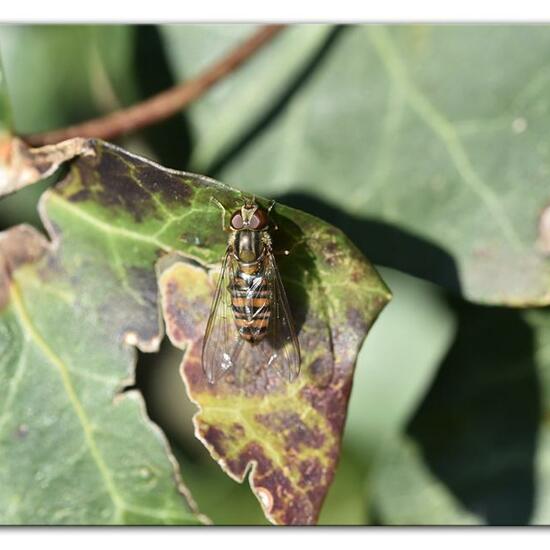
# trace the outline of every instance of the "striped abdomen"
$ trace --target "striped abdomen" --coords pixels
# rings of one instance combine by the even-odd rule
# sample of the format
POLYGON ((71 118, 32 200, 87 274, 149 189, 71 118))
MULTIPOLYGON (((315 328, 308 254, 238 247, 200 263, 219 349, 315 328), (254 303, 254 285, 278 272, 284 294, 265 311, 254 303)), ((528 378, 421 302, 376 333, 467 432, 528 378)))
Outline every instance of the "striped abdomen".
POLYGON ((266 279, 263 275, 260 262, 253 266, 239 265, 230 289, 232 300, 232 308, 235 322, 241 337, 252 342, 260 341, 266 335, 271 313, 271 292, 266 279))

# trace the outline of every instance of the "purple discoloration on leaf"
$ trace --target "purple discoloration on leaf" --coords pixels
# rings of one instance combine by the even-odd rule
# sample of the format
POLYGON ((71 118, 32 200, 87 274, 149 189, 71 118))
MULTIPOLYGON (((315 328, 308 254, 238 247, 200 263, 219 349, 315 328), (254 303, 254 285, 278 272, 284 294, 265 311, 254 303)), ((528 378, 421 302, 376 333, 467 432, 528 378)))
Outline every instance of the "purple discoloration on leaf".
POLYGON ((302 446, 309 447, 317 449, 322 447, 325 437, 318 426, 308 427, 296 412, 290 411, 276 411, 278 412, 263 414, 258 414, 253 417, 259 424, 268 428, 274 432, 280 432, 284 436, 287 451, 299 451, 302 446))
POLYGON ((301 317, 299 338, 302 355, 302 371, 296 382, 289 384, 270 371, 262 368, 256 373, 242 377, 231 372, 213 385, 208 383, 202 371, 200 353, 215 282, 204 269, 178 260, 177 256, 162 258, 158 268, 162 302, 167 331, 173 343, 186 351, 182 365, 182 374, 190 396, 200 408, 194 420, 197 434, 228 475, 241 482, 250 468, 250 483, 268 518, 277 524, 310 524, 316 522, 339 458, 340 443, 348 404, 356 355, 364 337, 389 295, 370 266, 362 259, 349 262, 344 252, 347 241, 331 229, 330 241, 336 247, 317 260, 319 267, 329 266, 331 271, 318 273, 302 282, 302 296, 294 283, 292 290, 293 308, 301 317), (370 287, 379 284, 379 293, 361 293, 361 282, 348 284, 347 275, 352 272, 362 272, 370 287))
POLYGON ((322 483, 324 473, 322 465, 316 457, 315 459, 306 459, 299 463, 299 468, 301 476, 299 484, 305 487, 316 487, 321 485, 322 483))
POLYGON ((47 253, 49 244, 46 239, 30 226, 21 225, 4 232, 0 236, 0 309, 4 307, 9 301, 9 289, 13 272, 19 267, 27 263, 35 262, 47 253))
MULTIPOLYGON (((197 435, 228 474, 241 482, 249 472, 249 482, 270 521, 281 524, 315 524, 336 468, 357 352, 367 331, 391 295, 373 268, 338 230, 309 215, 279 205, 275 211, 280 230, 273 235, 276 248, 292 251, 279 265, 297 328, 302 355, 301 374, 292 385, 267 368, 247 369, 257 360, 250 348, 240 357, 240 369, 212 385, 206 381, 199 357, 215 284, 215 273, 205 269, 221 259, 228 236, 221 231, 220 212, 208 202, 213 195, 230 211, 242 204, 242 194, 200 176, 169 171, 108 144, 89 139, 90 154, 73 163, 65 181, 51 190, 43 204, 50 214, 48 227, 66 247, 73 243, 72 263, 65 269, 72 283, 85 275, 88 294, 100 297, 95 306, 93 319, 100 326, 109 326, 109 338, 150 351, 157 349, 161 333, 157 321, 157 295, 152 274, 156 264, 162 309, 168 335, 174 344, 185 350, 182 373, 189 395, 200 408, 194 420, 197 435)), ((87 308, 87 293, 74 293, 74 312, 87 308)), ((10 266, 1 266, 8 285, 10 266)))

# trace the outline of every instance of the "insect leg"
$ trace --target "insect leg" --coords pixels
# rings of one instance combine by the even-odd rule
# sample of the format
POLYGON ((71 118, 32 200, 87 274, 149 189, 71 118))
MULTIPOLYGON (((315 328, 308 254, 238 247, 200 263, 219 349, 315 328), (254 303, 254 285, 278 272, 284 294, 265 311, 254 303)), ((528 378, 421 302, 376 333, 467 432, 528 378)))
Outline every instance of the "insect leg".
POLYGON ((222 227, 223 231, 227 232, 231 230, 229 228, 226 224, 226 209, 221 202, 216 199, 215 197, 211 196, 210 198, 210 202, 215 204, 217 207, 221 209, 222 215, 222 227))

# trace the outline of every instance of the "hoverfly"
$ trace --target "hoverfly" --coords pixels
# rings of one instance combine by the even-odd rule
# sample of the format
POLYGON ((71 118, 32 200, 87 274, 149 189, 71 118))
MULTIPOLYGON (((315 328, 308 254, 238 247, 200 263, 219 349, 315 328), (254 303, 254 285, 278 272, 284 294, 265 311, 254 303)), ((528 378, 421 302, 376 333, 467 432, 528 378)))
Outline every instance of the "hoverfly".
POLYGON ((223 229, 229 232, 228 245, 222 263, 221 271, 211 308, 202 348, 202 366, 208 381, 213 383, 231 369, 243 366, 256 372, 263 368, 272 368, 282 377, 292 381, 297 377, 300 367, 300 350, 287 298, 275 259, 269 230, 270 226, 269 213, 273 204, 266 210, 257 205, 254 200, 248 201, 231 215, 229 227, 225 228, 225 208, 216 200, 212 199, 223 211, 223 229))

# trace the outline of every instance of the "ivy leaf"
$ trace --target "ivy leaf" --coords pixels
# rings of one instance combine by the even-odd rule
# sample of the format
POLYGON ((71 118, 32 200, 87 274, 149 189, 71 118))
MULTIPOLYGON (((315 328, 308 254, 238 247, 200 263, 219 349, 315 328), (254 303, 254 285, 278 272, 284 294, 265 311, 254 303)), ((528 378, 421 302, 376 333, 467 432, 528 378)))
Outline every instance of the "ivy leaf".
MULTIPOLYGON (((236 72, 226 78, 200 100, 190 105, 187 111, 193 128, 194 143, 191 162, 199 172, 211 165, 213 160, 229 153, 231 148, 238 144, 257 123, 258 119, 264 117, 278 102, 280 97, 299 80, 325 44, 333 29, 328 25, 295 25, 288 28, 269 45, 236 72), (263 92, 258 93, 259 86, 263 92)), ((257 30, 255 25, 221 25, 212 26, 206 25, 169 25, 160 27, 167 56, 177 81, 184 81, 198 74, 208 66, 257 30)))
POLYGON ((199 522, 194 506, 179 478, 175 463, 162 433, 148 420, 140 394, 134 391, 121 393, 125 384, 132 384, 135 352, 123 339, 130 341, 129 332, 137 324, 142 323, 142 339, 146 334, 151 340, 134 342, 150 348, 160 337, 153 307, 148 318, 136 317, 125 327, 108 309, 126 308, 122 299, 109 292, 107 274, 103 280, 105 295, 98 294, 98 283, 88 278, 94 261, 93 250, 87 249, 87 255, 78 255, 72 247, 80 243, 64 241, 61 252, 59 239, 50 244, 36 231, 26 226, 19 226, 0 235, 0 348, 1 352, 0 367, 0 507, 2 524, 191 524, 199 522))
POLYGON ((227 378, 211 386, 206 380, 201 369, 200 353, 205 325, 215 285, 205 269, 168 256, 159 265, 159 279, 168 334, 174 344, 186 350, 182 371, 190 397, 201 407, 194 419, 197 434, 228 475, 241 482, 251 467, 250 483, 268 518, 276 524, 310 524, 316 521, 337 463, 356 357, 365 334, 390 296, 374 269, 366 262, 341 233, 311 216, 280 207, 276 220, 293 246, 290 258, 281 264, 296 319, 299 325, 302 356, 302 371, 296 383, 289 384, 268 371, 239 384, 227 378))
POLYGON ((385 443, 371 473, 371 482, 368 488, 374 501, 377 514, 385 525, 480 525, 484 523, 483 518, 467 509, 446 484, 430 471, 417 445, 407 437, 397 437, 393 436, 385 443))
MULTIPOLYGON (((129 247, 121 234, 91 222, 94 218, 63 199, 61 190, 46 194, 41 204, 42 218, 50 232, 51 243, 29 226, 19 226, 0 234, 0 495, 1 523, 10 524, 193 524, 203 521, 180 479, 178 469, 162 432, 148 420, 140 393, 123 389, 133 384, 136 346, 145 351, 156 351, 162 334, 156 301, 156 283, 148 253, 129 247)), ((86 144, 82 151, 96 159, 100 152, 86 144)), ((77 163, 90 164, 84 154, 77 163)))
MULTIPOLYGON (((113 373, 115 362, 102 364, 114 351, 98 342, 105 338, 120 353, 130 353, 121 342, 154 352, 159 342, 155 264, 159 274, 168 333, 176 344, 187 348, 183 368, 190 395, 202 408, 196 419, 197 433, 231 476, 242 479, 250 464, 256 463, 250 480, 271 520, 278 523, 314 523, 335 468, 357 352, 367 331, 391 295, 372 267, 339 231, 311 216, 277 205, 275 218, 282 231, 275 241, 294 252, 280 264, 298 325, 304 361, 298 382, 292 385, 271 379, 259 383, 253 395, 250 386, 237 391, 225 382, 209 387, 196 360, 207 319, 212 292, 210 271, 219 265, 226 243, 218 209, 209 203, 212 195, 230 209, 243 203, 242 195, 208 178, 170 171, 108 144, 93 140, 86 142, 88 153, 73 161, 67 178, 43 197, 41 210, 54 239, 56 256, 27 278, 32 282, 39 276, 52 283, 52 298, 68 306, 41 308, 38 296, 22 299, 27 289, 20 290, 19 310, 30 308, 25 318, 37 323, 42 344, 57 350, 59 361, 69 353, 99 355, 97 367, 80 362, 82 356, 71 358, 83 383, 95 377, 112 376, 116 388, 129 371, 113 373), (241 432, 232 416, 230 424, 220 409, 243 415, 241 432), (226 454, 223 446, 238 434, 242 445, 234 446, 234 455, 226 454), (85 339, 62 344, 74 334, 85 339), (52 317, 58 311, 65 324, 52 317), (257 416, 249 414, 258 406, 257 416), (78 294, 70 287, 77 284, 78 294), (46 319, 40 322, 40 310, 46 319)), ((131 464, 140 457, 126 438, 131 432, 126 426, 123 438, 131 464)), ((113 394, 103 390, 102 396, 110 406, 113 394)), ((106 418, 101 407, 86 412, 106 418)), ((48 286, 43 281, 41 295, 48 296, 48 286)), ((90 387, 85 396, 94 402, 90 387)), ((69 377, 73 366, 60 378, 69 377)), ((21 356, 15 348, 11 358, 21 356)), ((6 370, 14 362, 6 360, 6 370)))
POLYGON ((426 396, 408 423, 407 434, 396 434, 380 454, 370 480, 374 503, 381 521, 393 524, 459 524, 476 522, 497 525, 547 524, 549 516, 547 502, 549 451, 547 422, 549 399, 548 388, 549 356, 548 351, 550 318, 546 309, 518 310, 476 305, 452 298, 449 302, 456 316, 457 331, 426 396))
POLYGON ((368 467, 384 447, 384 442, 402 432, 411 417, 417 409, 434 379, 445 354, 452 343, 456 328, 454 313, 447 303, 445 292, 435 285, 390 269, 382 268, 381 274, 394 292, 394 297, 384 311, 384 323, 376 324, 369 336, 369 345, 363 347, 358 359, 358 365, 346 428, 345 442, 360 462, 368 467))
MULTIPOLYGON (((230 149, 232 154, 214 155, 191 168, 214 173, 228 183, 237 182, 250 191, 270 195, 299 208, 311 208, 313 196, 332 216, 327 219, 345 230, 358 246, 377 263, 429 279, 461 293, 470 300, 493 304, 538 305, 550 303, 548 180, 549 172, 547 75, 544 61, 550 53, 550 36, 545 27, 377 26, 356 25, 334 28, 310 63, 310 70, 280 94, 275 109, 271 105, 238 143, 212 146, 202 141, 201 151, 230 149), (280 193, 301 194, 295 201, 280 193)), ((213 27, 201 28, 203 48, 194 47, 194 63, 200 63, 208 51, 209 38, 216 35, 219 43, 223 35, 213 27)), ((231 85, 234 98, 250 87, 248 79, 237 74, 231 85)), ((199 101, 190 115, 193 125, 204 124, 208 116, 199 101)), ((213 95, 203 101, 212 113, 222 108, 226 97, 213 95)), ((272 82, 260 78, 254 82, 256 97, 271 92, 272 82)), ((297 26, 291 39, 296 43, 300 34, 314 30, 297 26)), ((291 34, 278 36, 281 48, 291 34)), ((215 142, 219 135, 210 135, 210 142, 215 142)), ((318 203, 311 212, 321 211, 318 203)))

